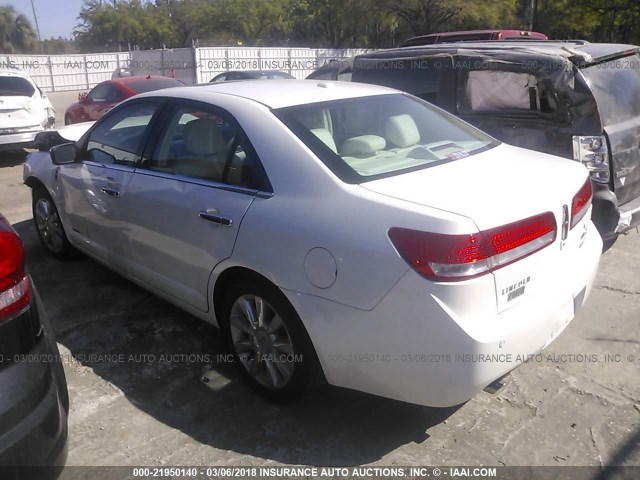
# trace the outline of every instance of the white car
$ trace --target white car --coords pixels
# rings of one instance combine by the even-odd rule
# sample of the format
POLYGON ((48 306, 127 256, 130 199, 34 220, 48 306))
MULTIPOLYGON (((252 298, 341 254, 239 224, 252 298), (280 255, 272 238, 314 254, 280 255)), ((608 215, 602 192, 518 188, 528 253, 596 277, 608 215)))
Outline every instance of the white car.
POLYGON ((40 90, 27 73, 16 69, 1 69, 0 74, 0 149, 6 150, 13 149, 20 149, 31 145, 37 133, 55 127, 55 112, 47 96, 40 90))
POLYGON ((324 382, 422 405, 447 406, 463 403, 550 343, 567 326, 590 293, 603 244, 590 219, 592 193, 587 169, 577 162, 505 145, 428 103, 392 89, 348 83, 285 80, 236 82, 153 91, 127 100, 97 122, 75 143, 53 146, 51 154, 36 152, 25 163, 24 180, 32 188, 35 226, 46 249, 63 258, 76 248, 172 303, 222 329, 248 382, 257 390, 272 399, 289 400, 324 382))

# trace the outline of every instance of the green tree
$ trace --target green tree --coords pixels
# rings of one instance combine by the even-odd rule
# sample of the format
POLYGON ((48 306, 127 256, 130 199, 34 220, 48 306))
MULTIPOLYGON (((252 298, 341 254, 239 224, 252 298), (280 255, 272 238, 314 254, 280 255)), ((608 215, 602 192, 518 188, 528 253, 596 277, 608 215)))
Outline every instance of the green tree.
POLYGON ((37 36, 30 22, 26 16, 22 14, 17 14, 15 10, 12 6, 0 6, 0 48, 3 53, 31 53, 37 51, 39 45, 38 44, 37 36))

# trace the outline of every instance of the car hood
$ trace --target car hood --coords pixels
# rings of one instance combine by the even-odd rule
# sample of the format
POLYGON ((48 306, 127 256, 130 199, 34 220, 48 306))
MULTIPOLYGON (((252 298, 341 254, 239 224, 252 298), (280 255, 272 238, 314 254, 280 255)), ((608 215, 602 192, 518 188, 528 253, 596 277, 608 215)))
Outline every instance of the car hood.
POLYGON ((488 151, 421 170, 364 183, 360 186, 374 192, 418 204, 451 212, 471 218, 479 229, 483 230, 506 224, 548 211, 553 212, 560 225, 563 205, 570 206, 573 198, 588 177, 587 169, 578 162, 503 144, 488 151))
POLYGON ((35 148, 42 151, 47 151, 54 146, 66 143, 78 141, 89 129, 96 121, 86 122, 65 126, 55 130, 44 131, 37 134, 34 141, 35 148))

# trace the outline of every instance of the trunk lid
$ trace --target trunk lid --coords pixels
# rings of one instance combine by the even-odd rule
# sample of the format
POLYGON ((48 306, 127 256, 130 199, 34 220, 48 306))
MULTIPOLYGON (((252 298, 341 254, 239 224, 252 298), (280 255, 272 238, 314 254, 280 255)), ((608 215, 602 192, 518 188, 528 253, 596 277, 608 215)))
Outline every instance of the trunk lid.
POLYGON ((554 212, 559 232, 562 224, 563 205, 567 205, 570 210, 573 197, 583 185, 588 174, 584 166, 574 161, 503 144, 495 148, 469 157, 413 172, 363 183, 362 187, 380 194, 447 211, 471 218, 480 231, 500 226, 549 211, 554 212))
POLYGON ((38 104, 39 102, 29 97, 23 96, 0 96, 0 128, 16 128, 40 125, 45 117, 44 113, 38 104))

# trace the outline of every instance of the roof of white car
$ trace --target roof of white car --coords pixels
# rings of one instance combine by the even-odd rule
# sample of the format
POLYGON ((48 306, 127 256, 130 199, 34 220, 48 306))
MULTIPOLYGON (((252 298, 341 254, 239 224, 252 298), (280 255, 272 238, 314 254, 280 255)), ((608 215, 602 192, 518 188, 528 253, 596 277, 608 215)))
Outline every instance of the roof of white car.
POLYGON ((397 90, 378 86, 347 82, 322 81, 314 80, 248 80, 242 81, 171 88, 153 91, 139 96, 165 96, 187 98, 206 102, 211 100, 211 93, 219 93, 241 97, 263 104, 271 108, 279 108, 335 100, 385 94, 398 93, 397 90))
POLYGON ((10 68, 4 68, 0 69, 0 76, 16 76, 26 78, 30 78, 30 75, 26 72, 18 69, 10 68))

